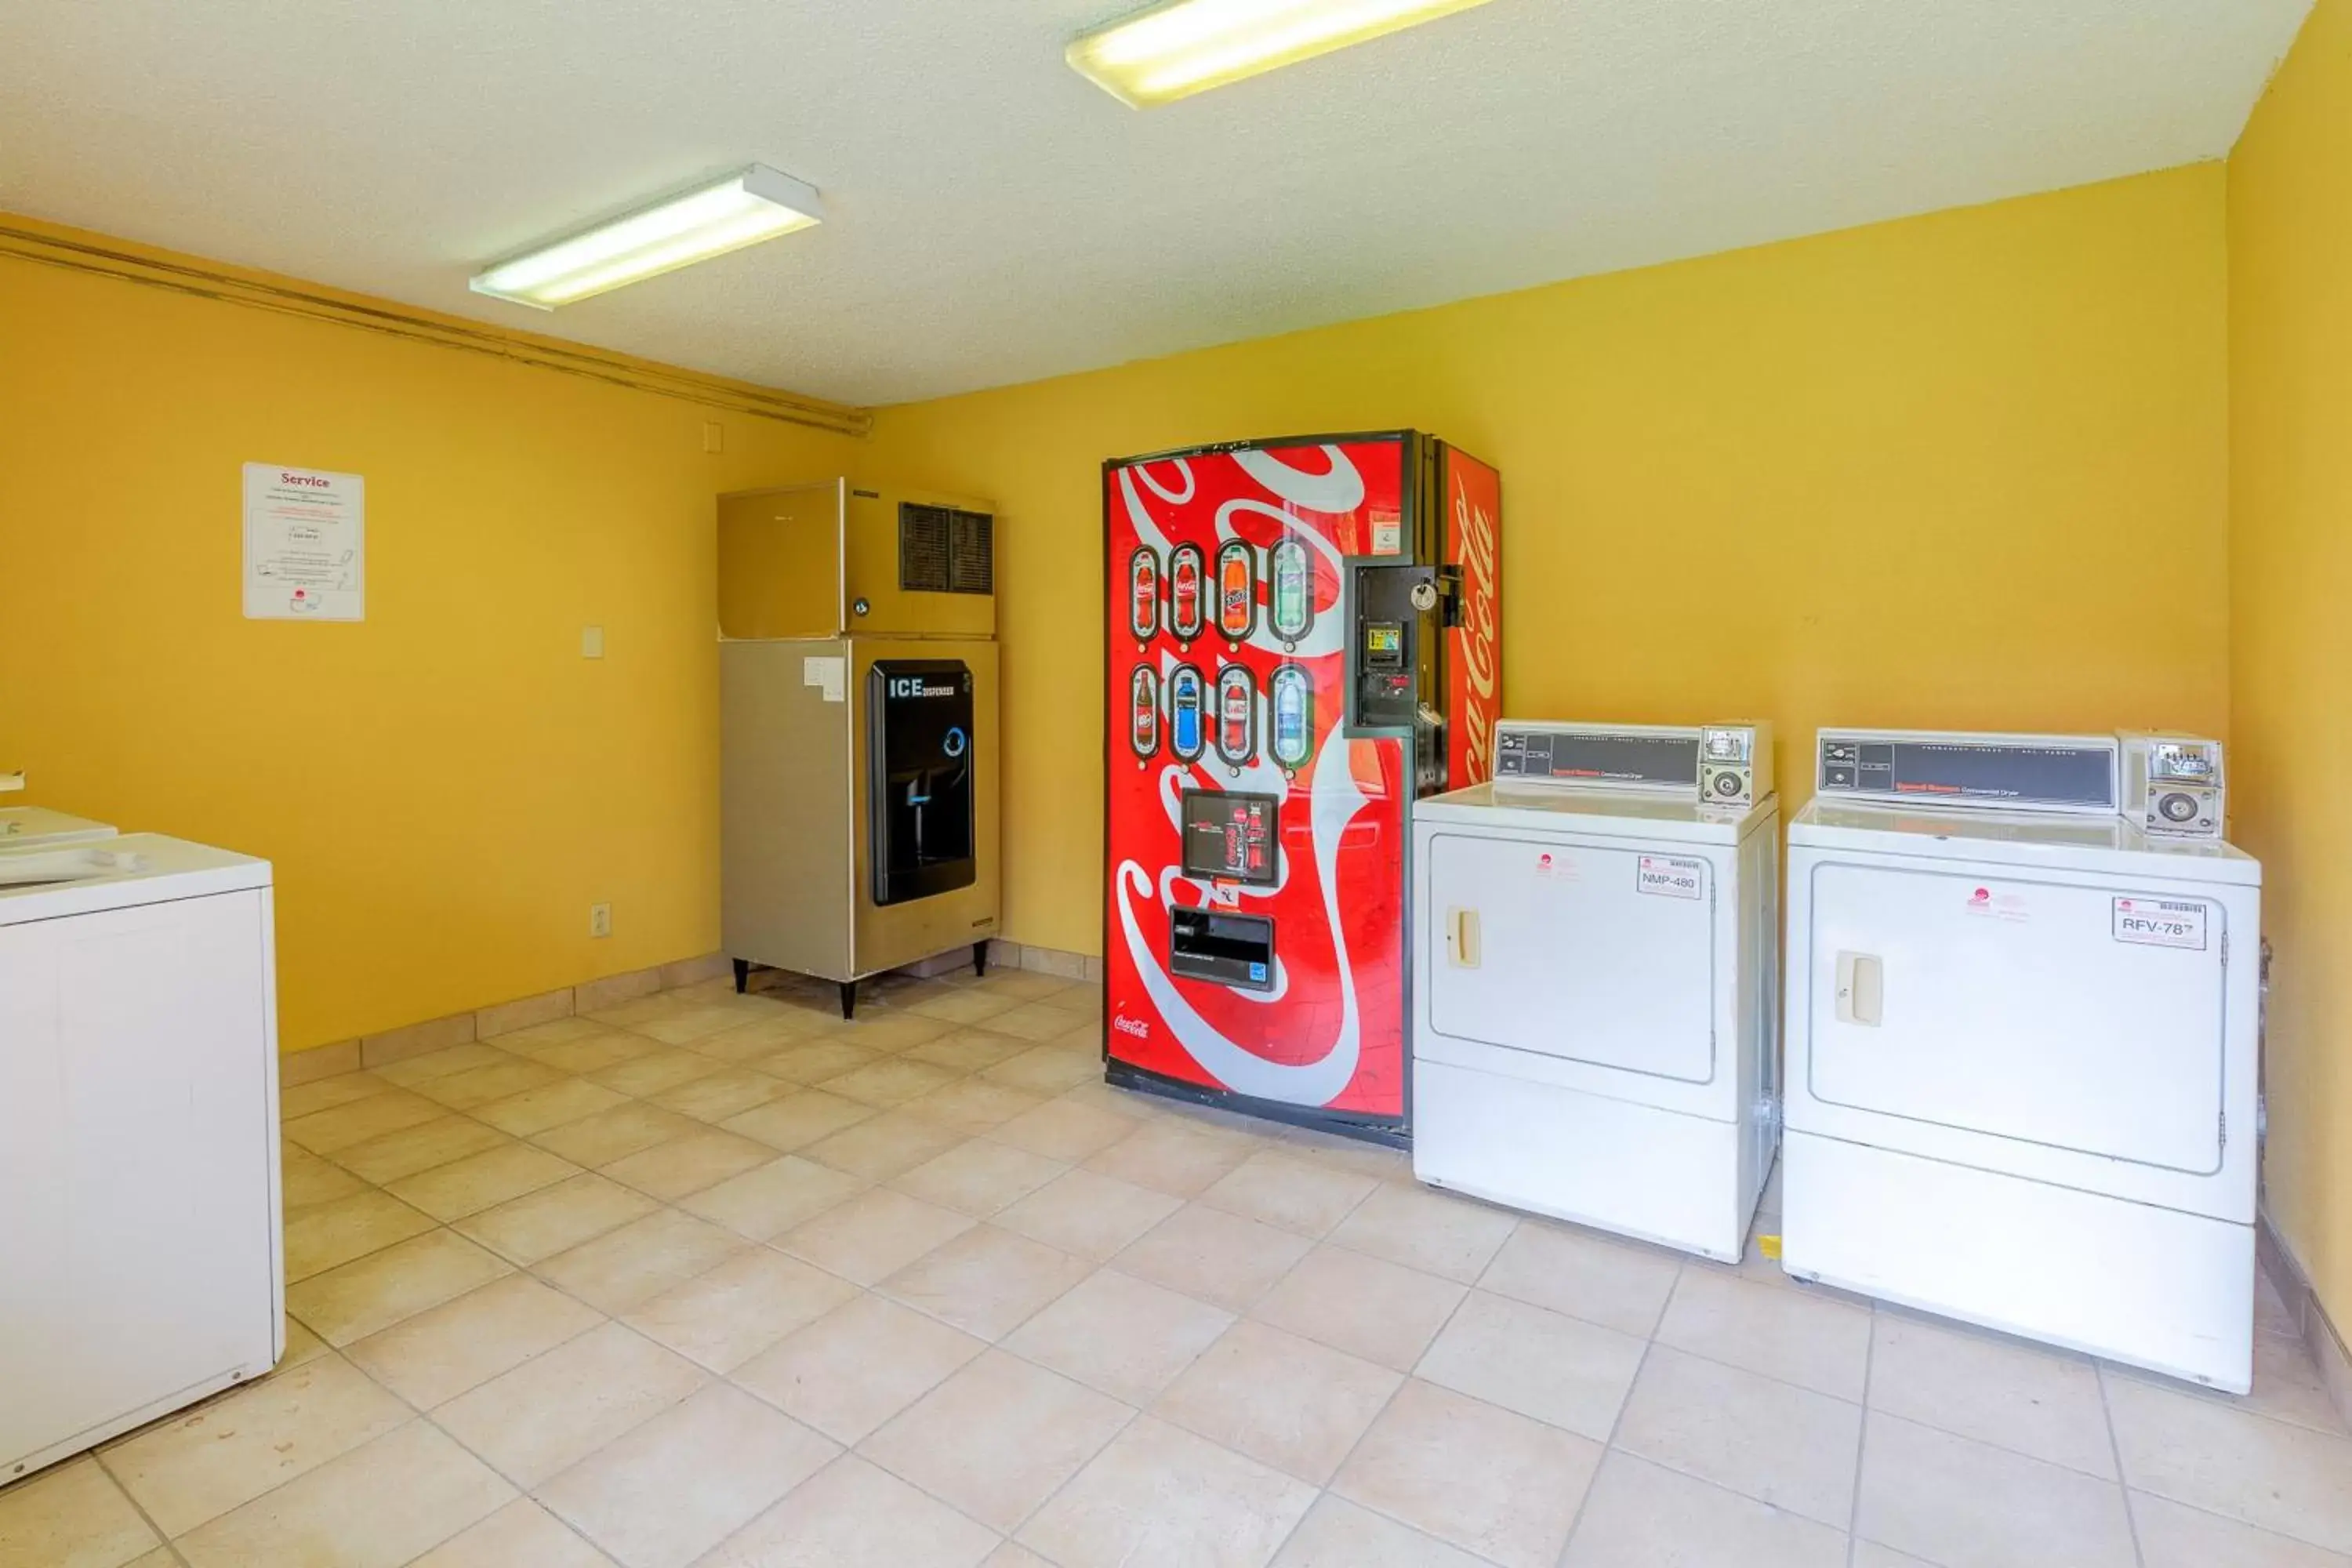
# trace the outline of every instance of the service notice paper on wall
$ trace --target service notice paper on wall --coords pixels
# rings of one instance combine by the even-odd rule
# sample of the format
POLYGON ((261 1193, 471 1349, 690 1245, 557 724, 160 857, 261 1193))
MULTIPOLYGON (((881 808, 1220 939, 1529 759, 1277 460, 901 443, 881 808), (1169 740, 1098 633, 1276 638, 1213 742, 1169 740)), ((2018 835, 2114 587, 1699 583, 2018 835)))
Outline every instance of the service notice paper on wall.
POLYGON ((249 462, 244 466, 244 612, 247 617, 354 621, 364 619, 365 558, 362 477, 249 462))

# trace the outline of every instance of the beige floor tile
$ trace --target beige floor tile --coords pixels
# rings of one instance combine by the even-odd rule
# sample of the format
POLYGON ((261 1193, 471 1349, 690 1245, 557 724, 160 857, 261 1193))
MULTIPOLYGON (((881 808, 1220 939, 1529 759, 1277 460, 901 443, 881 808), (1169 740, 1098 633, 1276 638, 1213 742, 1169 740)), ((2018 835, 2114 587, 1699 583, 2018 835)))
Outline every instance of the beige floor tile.
POLYGON ((1004 1059, 983 1070, 980 1076, 992 1082, 1034 1095, 1052 1096, 1102 1076, 1103 1067, 1099 1058, 1054 1045, 1036 1046, 1004 1059))
POLYGON ((2118 1478, 2097 1372, 2089 1361, 1975 1331, 1930 1323, 1902 1314, 1883 1311, 1875 1317, 1867 1402, 1872 1408, 2111 1480, 2118 1478))
POLYGON ((647 1421, 554 1479, 538 1491, 541 1500, 627 1568, 683 1568, 750 1521, 840 1453, 838 1446, 736 1388, 716 1384, 647 1421))
POLYGON ((724 1005, 686 1008, 632 1026, 634 1030, 673 1047, 686 1046, 743 1025, 751 1015, 724 1005))
POLYGON ((654 1415, 684 1401, 708 1381, 691 1363, 617 1323, 604 1323, 482 1384, 436 1410, 434 1421, 519 1484, 533 1489, 654 1415))
POLYGON ((1075 1009, 1062 1008, 1044 1002, 1025 1005, 995 1014, 984 1021, 990 1030, 1024 1039, 1041 1042, 1056 1039, 1072 1032, 1075 1009))
POLYGON ((907 1054, 913 1048, 959 1030, 953 1022, 912 1013, 893 1011, 886 1014, 872 1014, 856 1020, 842 1037, 866 1048, 895 1056, 907 1054))
POLYGON ((1192 1198, 1206 1190, 1251 1154, 1252 1145, 1239 1137, 1173 1118, 1162 1118, 1143 1124, 1126 1138, 1091 1156, 1085 1168, 1180 1198, 1192 1198))
POLYGON ((962 1131, 905 1110, 880 1113, 803 1147, 799 1152, 810 1159, 871 1182, 883 1182, 903 1173, 959 1145, 967 1136, 962 1131))
POLYGON ((416 1560, 411 1568, 611 1568, 610 1561, 533 1500, 519 1498, 416 1560))
POLYGON ((2291 1339, 2259 1331, 2253 1337, 2253 1387, 2249 1396, 2237 1396, 2132 1368, 2111 1366, 2110 1375, 2134 1378, 2157 1387, 2206 1399, 2230 1408, 2263 1415, 2336 1436, 2347 1436, 2347 1427, 2305 1342, 2299 1337, 2291 1339))
POLYGON ((1030 1048, 1030 1043, 979 1028, 953 1028, 910 1047, 902 1053, 904 1059, 941 1067, 958 1074, 975 1073, 1030 1048))
POLYGON ((1021 1539, 1066 1568, 1262 1568, 1307 1511, 1316 1493, 1294 1479, 1173 1426, 1144 1416, 1118 1436, 1021 1531, 1021 1539))
POLYGON ((331 1157, 335 1163, 364 1181, 381 1185, 503 1144, 509 1140, 496 1130, 463 1114, 446 1114, 435 1120, 338 1150, 331 1157))
POLYGON ((1869 1310, 1794 1285, 1758 1283, 1719 1268, 1690 1267, 1683 1270, 1656 1333, 1657 1342, 1847 1400, 1862 1399, 1872 1331, 1872 1314, 1869 1310))
POLYGON ((589 1036, 608 1032, 608 1026, 591 1017, 575 1015, 566 1015, 485 1037, 486 1042, 515 1054, 530 1055, 548 1046, 589 1036))
POLYGON ((1109 1441, 1134 1416, 1131 1408, 1060 1375, 992 1350, 976 1358, 859 1445, 861 1455, 998 1531, 1012 1531, 1109 1441))
POLYGON ((1402 1381, 1401 1373, 1254 1321, 1239 1321, 1171 1384, 1151 1407, 1153 1415, 1318 1487, 1326 1483, 1402 1381))
POLYGON ((1100 1262, 1112 1257, 1178 1210, 1181 1203, 1169 1194, 1087 1170, 1076 1169, 1066 1173, 1011 1206, 998 1217, 998 1223, 1067 1252, 1100 1262))
POLYGON ((698 1053, 737 1065, 750 1065, 806 1037, 804 1030, 792 1016, 769 1016, 738 1023, 729 1028, 691 1042, 688 1047, 698 1053))
POLYGON ((990 987, 968 987, 929 996, 909 1004, 908 1011, 916 1015, 953 1024, 973 1025, 1024 1005, 1023 999, 990 987))
POLYGON ((1597 1440, 1607 1440, 1643 1360, 1645 1342, 1538 1307, 1474 1289, 1447 1323, 1414 1371, 1423 1379, 1597 1440))
POLYGON ((1041 1097, 975 1078, 961 1080, 915 1100, 904 1107, 908 1112, 974 1133, 989 1131, 1045 1103, 1041 1097))
POLYGON ((749 1245, 733 1233, 679 1211, 663 1208, 533 1266, 537 1272, 560 1289, 609 1314, 617 1315, 720 1264, 749 1245))
POLYGON ((2132 1492, 2128 1498, 2144 1568, 2349 1568, 2351 1558, 2142 1492, 2132 1492))
POLYGON ((627 1315, 625 1321, 643 1333, 710 1371, 725 1373, 858 1294, 857 1288, 836 1277, 769 1249, 755 1247, 649 1300, 627 1315))
POLYGON ((158 1538, 116 1484, 92 1458, 75 1458, 0 1490, 0 1563, 11 1568, 121 1568, 157 1545, 158 1538))
POLYGON ((1862 1422, 1860 1407, 1800 1387, 1654 1345, 1629 1397, 1615 1438, 1617 1447, 1813 1520, 1843 1528, 1853 1506, 1862 1422))
POLYGON ((467 1110, 530 1090, 550 1087, 562 1079, 558 1070, 540 1063, 502 1054, 499 1061, 416 1084, 415 1091, 454 1110, 467 1110))
POLYGON ((1522 1416, 1417 1380, 1408 1380, 1349 1458, 1332 1487, 1337 1494, 1510 1568, 1550 1568, 1559 1556, 1602 1453, 1601 1446, 1522 1416))
POLYGON ((277 1370, 283 1370, 329 1352, 330 1347, 317 1335, 289 1315, 282 1320, 286 1348, 278 1362, 277 1370))
POLYGON ((1570 1227, 1527 1219, 1515 1229, 1478 1279, 1481 1289, 1644 1338, 1654 1332, 1682 1268, 1681 1259, 1660 1251, 1614 1241, 1570 1227))
POLYGON ((629 1101, 534 1135, 530 1142, 580 1165, 600 1168, 628 1155, 702 1129, 702 1123, 640 1101, 629 1101))
POLYGON ((1396 1184, 1383 1184, 1349 1215, 1329 1238, 1340 1245, 1465 1283, 1475 1282, 1503 1245, 1517 1223, 1515 1215, 1457 1197, 1396 1184))
POLYGON ((872 1107, 817 1089, 805 1089, 771 1101, 724 1120, 720 1125, 729 1131, 759 1140, 782 1153, 795 1152, 876 1114, 872 1107))
POLYGON ((658 1199, 673 1202, 773 1160, 774 1151, 761 1142, 713 1127, 700 1127, 681 1136, 602 1165, 602 1173, 658 1199))
POLYGON ((1073 983, 1065 979, 1032 971, 992 967, 989 973, 975 983, 976 988, 1024 1001, 1033 1001, 1072 989, 1073 983))
POLYGON ((860 1285, 873 1286, 973 1226, 972 1218, 886 1188, 874 1188, 856 1195, 774 1238, 772 1245, 860 1285))
POLYGON ((2131 1487, 2340 1552, 2352 1553, 2352 1441, 2252 1415, 2199 1396, 2112 1374, 2105 1379, 2109 1408, 2125 1472, 2131 1487))
POLYGON ((982 1562, 981 1568, 1055 1568, 1054 1564, 1015 1542, 1007 1540, 982 1562))
POLYGON ((929 1317, 877 1296, 861 1294, 736 1370, 733 1381, 839 1442, 856 1444, 986 1349, 984 1342, 929 1317))
POLYGON ((999 1542, 996 1533, 855 1456, 845 1456, 796 1489, 706 1558, 697 1568, 974 1568, 999 1542))
POLYGON ((785 1155, 681 1199, 678 1206, 753 1240, 765 1241, 865 1190, 866 1184, 859 1179, 794 1155, 785 1155))
POLYGON ((1934 1564, 1867 1541, 1856 1540, 1853 1544, 1852 1568, 1937 1568, 1934 1564))
POLYGON ((1000 1340, 1087 1275, 1092 1265, 1028 1237, 983 1223, 945 1243, 887 1279, 878 1289, 893 1299, 990 1342, 1000 1340))
POLYGON ((1323 1246, 1311 1252, 1255 1306, 1251 1316, 1327 1346, 1401 1372, 1412 1370, 1467 1292, 1463 1285, 1340 1247, 1323 1246))
POLYGON ((468 1114, 516 1137, 526 1137, 581 1120, 625 1102, 625 1096, 583 1079, 563 1078, 553 1083, 478 1106, 468 1114))
POLYGON ((302 1279, 434 1228, 434 1218, 383 1192, 364 1191, 339 1200, 307 1208, 288 1217, 284 1224, 285 1270, 289 1282, 302 1279))
POLYGON ((577 1175, 578 1167, 547 1152, 520 1143, 509 1143, 395 1181, 385 1189, 401 1200, 443 1222, 452 1222, 577 1175))
POLYGON ((166 1535, 178 1536, 402 1425, 413 1415, 400 1401, 341 1360, 329 1356, 281 1372, 139 1432, 105 1450, 105 1464, 130 1496, 166 1535))
POLYGON ((660 1051, 663 1047, 646 1037, 615 1030, 605 1031, 568 1040, 534 1052, 533 1058, 564 1072, 579 1074, 603 1070, 614 1065, 660 1051))
POLYGON ((525 1275, 509 1275, 350 1345, 346 1354, 372 1377, 421 1410, 434 1407, 603 1323, 602 1314, 525 1275))
POLYGON ((656 991, 629 998, 608 1006, 595 1008, 586 1016, 608 1027, 629 1029, 691 1009, 696 1005, 671 993, 656 991))
POLYGON ((892 1179, 890 1186, 929 1202, 981 1218, 991 1216, 1054 1180, 1067 1169, 1063 1163, 1007 1145, 973 1138, 892 1179))
POLYGON ((385 1079, 373 1073, 351 1071, 298 1085, 281 1088, 279 1108, 280 1121, 290 1121, 310 1114, 345 1105, 385 1091, 391 1086, 385 1079))
POLYGON ((1234 1323, 1232 1313, 1107 1268, 1094 1273, 1022 1326, 1003 1342, 1006 1349, 1129 1404, 1150 1404, 1234 1323))
POLYGON ((471 1041, 402 1059, 373 1069, 376 1077, 404 1088, 412 1088, 486 1066, 496 1065, 517 1059, 512 1054, 485 1042, 471 1041))
POLYGON ((528 1265, 578 1245, 652 1212, 657 1206, 654 1200, 600 1175, 585 1173, 456 1222, 455 1229, 515 1263, 528 1265))
POLYGON ((643 1098, 718 1072, 724 1065, 719 1059, 688 1050, 674 1047, 660 1049, 585 1074, 593 1081, 626 1095, 643 1098))
POLYGON ((826 1080, 825 1090, 882 1109, 895 1108, 959 1080, 960 1075, 937 1066, 892 1056, 826 1080))
POLYGON ((297 1119, 283 1124, 286 1139, 315 1153, 326 1155, 436 1120, 448 1113, 433 1100, 403 1089, 391 1089, 383 1093, 297 1119))
POLYGON ((841 1037, 795 1040, 751 1064, 765 1072, 801 1086, 814 1086, 882 1058, 883 1053, 866 1048, 841 1037))
POLYGON ((509 1264, 466 1238, 445 1229, 425 1234, 288 1287, 287 1310, 331 1345, 341 1347, 512 1271, 509 1264))
POLYGON ((716 1123, 794 1091, 793 1087, 782 1080, 748 1068, 734 1067, 694 1079, 646 1097, 649 1102, 707 1123, 716 1123))
POLYGON ((327 1564, 341 1568, 399 1568, 513 1500, 515 1489, 429 1423, 413 1421, 184 1536, 175 1543, 194 1568, 247 1568, 327 1564))
POLYGON ((1139 1125, 1168 1117, 1172 1102, 1160 1097, 1108 1084, 1098 1077, 1081 1082, 1054 1097, 1058 1100, 1111 1112, 1139 1125))
POLYGON ((1318 1239, 1328 1235, 1376 1186, 1373 1179, 1345 1172, 1326 1170, 1268 1150, 1252 1155, 1202 1192, 1199 1202, 1318 1239))
POLYGON ((1327 1492, 1321 1496, 1274 1560, 1273 1568, 1486 1568, 1482 1561, 1422 1532, 1327 1492))
POLYGON ((1314 1246, 1306 1237, 1194 1204, 1178 1211, 1117 1256, 1119 1269, 1236 1312, 1246 1311, 1314 1246))
POLYGON ((284 1206, 289 1213, 318 1204, 330 1203, 368 1190, 366 1182, 324 1159, 281 1140, 281 1191, 284 1206))
POLYGON ((2122 1489, 2116 1484, 1874 1411, 1869 1419, 1853 1523, 1857 1534, 1954 1568, 2133 1568, 2136 1551, 2122 1489))
POLYGON ((1846 1568, 1849 1544, 1844 1532, 1617 1451, 1604 1458, 1563 1562, 1563 1568, 1846 1568))

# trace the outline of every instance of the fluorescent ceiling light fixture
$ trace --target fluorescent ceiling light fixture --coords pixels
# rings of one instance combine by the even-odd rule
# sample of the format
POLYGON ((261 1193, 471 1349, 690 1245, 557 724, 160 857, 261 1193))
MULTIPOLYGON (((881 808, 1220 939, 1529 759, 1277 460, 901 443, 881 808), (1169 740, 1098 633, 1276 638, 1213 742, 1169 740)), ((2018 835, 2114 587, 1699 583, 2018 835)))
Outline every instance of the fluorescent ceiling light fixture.
POLYGON ((491 267, 470 279, 473 291, 548 310, 819 223, 823 205, 815 188, 771 168, 754 165, 721 180, 491 267))
POLYGON ((1133 108, 1155 106, 1483 4, 1486 0, 1170 0, 1078 37, 1065 51, 1073 68, 1133 108))

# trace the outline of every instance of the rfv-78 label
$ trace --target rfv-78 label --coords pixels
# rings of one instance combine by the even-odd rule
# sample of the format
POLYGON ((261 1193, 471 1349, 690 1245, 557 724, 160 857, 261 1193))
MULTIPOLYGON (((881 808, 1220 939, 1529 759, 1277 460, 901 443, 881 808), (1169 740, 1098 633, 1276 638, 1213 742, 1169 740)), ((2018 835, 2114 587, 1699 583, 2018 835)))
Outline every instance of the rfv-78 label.
POLYGON ((2117 942, 2200 951, 2207 949, 2208 907, 2200 902, 2118 897, 2112 900, 2113 937, 2117 942))

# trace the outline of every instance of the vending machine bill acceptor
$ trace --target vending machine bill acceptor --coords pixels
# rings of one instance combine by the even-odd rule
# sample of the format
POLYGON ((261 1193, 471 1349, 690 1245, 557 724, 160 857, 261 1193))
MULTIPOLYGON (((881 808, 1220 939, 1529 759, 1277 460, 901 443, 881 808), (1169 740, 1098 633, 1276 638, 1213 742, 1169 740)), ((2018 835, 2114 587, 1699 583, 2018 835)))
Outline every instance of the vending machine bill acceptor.
POLYGON ((1408 1139, 1408 866, 1412 801, 1489 777, 1499 700, 1499 479, 1496 469, 1429 436, 1405 431, 1225 444, 1107 462, 1104 474, 1108 615, 1106 756, 1105 1057, 1110 1082, 1394 1143, 1408 1139))

